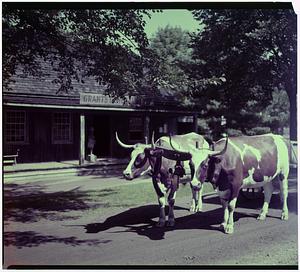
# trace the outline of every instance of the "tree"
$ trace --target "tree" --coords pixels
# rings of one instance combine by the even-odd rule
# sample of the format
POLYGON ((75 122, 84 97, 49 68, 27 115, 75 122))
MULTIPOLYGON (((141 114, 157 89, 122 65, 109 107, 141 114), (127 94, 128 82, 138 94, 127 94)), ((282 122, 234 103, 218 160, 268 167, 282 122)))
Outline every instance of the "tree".
POLYGON ((32 75, 39 75, 40 71, 41 60, 49 62, 60 75, 54 80, 61 85, 59 91, 66 91, 72 89, 72 80, 83 80, 87 77, 94 77, 101 84, 107 86, 107 91, 111 96, 122 97, 135 94, 139 89, 137 85, 141 83, 143 75, 143 67, 151 62, 147 53, 148 40, 144 31, 145 21, 145 16, 150 16, 150 10, 132 9, 64 9, 60 10, 50 9, 36 9, 16 8, 8 3, 4 3, 2 20, 3 32, 3 85, 7 88, 18 67, 22 68, 25 73, 32 75))
POLYGON ((270 127, 271 131, 277 133, 283 134, 283 129, 289 125, 289 99, 286 92, 284 90, 280 90, 276 89, 273 93, 273 98, 271 103, 262 113, 262 124, 266 126, 270 127))
POLYGON ((272 98, 272 93, 275 88, 286 90, 290 99, 291 111, 291 138, 296 139, 296 121, 295 117, 296 97, 296 16, 292 10, 287 9, 283 10, 233 9, 226 9, 222 10, 193 10, 194 17, 204 25, 203 31, 193 36, 193 57, 195 61, 186 68, 194 83, 192 93, 195 98, 206 98, 207 105, 212 98, 220 102, 222 106, 218 112, 227 118, 229 128, 241 129, 244 133, 254 125, 256 118, 255 114, 250 115, 245 111, 253 101, 252 112, 260 111, 268 105, 272 98))
POLYGON ((157 87, 163 88, 171 94, 175 95, 182 100, 184 99, 184 95, 188 88, 188 78, 184 70, 182 69, 181 64, 185 62, 190 61, 191 57, 191 49, 189 46, 190 39, 189 32, 183 30, 179 27, 173 27, 168 25, 164 28, 159 28, 155 36, 151 39, 149 47, 156 55, 156 57, 159 62, 158 69, 160 76, 160 81, 157 87))

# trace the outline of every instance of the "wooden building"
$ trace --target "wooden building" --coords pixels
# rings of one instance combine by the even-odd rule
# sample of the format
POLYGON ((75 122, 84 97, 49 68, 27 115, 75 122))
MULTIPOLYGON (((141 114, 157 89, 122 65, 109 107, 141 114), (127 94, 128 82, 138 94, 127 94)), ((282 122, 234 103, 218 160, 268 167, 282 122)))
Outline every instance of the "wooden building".
POLYGON ((110 97, 103 94, 103 88, 95 81, 91 79, 84 82, 73 82, 73 90, 63 94, 57 93, 59 86, 52 81, 55 77, 52 72, 47 71, 40 77, 27 76, 19 72, 14 78, 8 89, 3 89, 3 153, 9 155, 14 154, 19 150, 18 163, 55 161, 78 160, 82 163, 88 159, 89 145, 94 138, 94 145, 93 152, 98 158, 105 157, 125 157, 129 155, 129 151, 119 147, 115 139, 115 131, 118 131, 119 136, 123 141, 128 143, 145 142, 145 137, 149 137, 154 130, 156 138, 170 133, 181 134, 195 130, 195 113, 185 111, 173 101, 172 96, 163 96, 158 99, 147 97, 132 98, 126 103, 120 100, 115 101, 110 97))

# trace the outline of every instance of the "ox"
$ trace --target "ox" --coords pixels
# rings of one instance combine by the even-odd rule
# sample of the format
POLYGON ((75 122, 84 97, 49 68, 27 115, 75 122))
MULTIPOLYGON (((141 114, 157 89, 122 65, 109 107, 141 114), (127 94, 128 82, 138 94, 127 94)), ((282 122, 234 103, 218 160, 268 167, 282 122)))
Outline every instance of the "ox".
POLYGON ((205 159, 202 159, 204 154, 201 154, 201 159, 197 159, 197 154, 192 154, 193 159, 198 163, 195 164, 197 181, 191 184, 196 187, 201 187, 204 182, 210 182, 216 188, 222 204, 224 212, 223 222, 220 227, 224 232, 229 234, 233 233, 234 227, 234 223, 233 216, 239 191, 244 188, 256 188, 263 187, 264 191, 264 203, 258 218, 260 220, 264 220, 267 216, 270 201, 274 188, 274 181, 279 180, 281 200, 283 204, 281 218, 283 220, 288 220, 288 209, 287 205, 288 189, 289 159, 287 146, 283 137, 278 135, 270 134, 255 136, 247 136, 224 138, 214 144, 214 150, 207 150, 205 159))
MULTIPOLYGON (((161 227, 165 225, 166 219, 165 211, 166 201, 166 195, 169 204, 168 223, 167 221, 168 226, 173 226, 175 222, 173 209, 179 180, 172 169, 175 169, 178 164, 175 157, 167 151, 171 149, 169 137, 164 136, 160 138, 154 143, 154 137, 152 134, 152 144, 143 144, 139 143, 132 145, 124 144, 119 138, 117 132, 116 135, 117 142, 124 148, 133 148, 130 161, 123 173, 125 178, 131 180, 146 172, 150 168, 153 173, 156 172, 153 178, 153 185, 157 195, 160 208, 160 214, 157 226, 161 227), (155 152, 156 149, 165 151, 165 155, 155 152), (157 157, 162 157, 158 167, 157 161, 157 157), (155 165, 157 165, 156 171, 154 171, 155 165)), ((206 149, 210 146, 202 136, 195 133, 189 133, 182 135, 177 135, 173 136, 173 143, 176 147, 194 151, 195 149, 204 148, 206 149)), ((192 202, 190 211, 197 212, 202 210, 202 189, 193 190, 192 186, 192 202)), ((194 168, 189 156, 182 159, 180 164, 182 169, 181 177, 190 170, 193 179, 194 173, 194 168)))

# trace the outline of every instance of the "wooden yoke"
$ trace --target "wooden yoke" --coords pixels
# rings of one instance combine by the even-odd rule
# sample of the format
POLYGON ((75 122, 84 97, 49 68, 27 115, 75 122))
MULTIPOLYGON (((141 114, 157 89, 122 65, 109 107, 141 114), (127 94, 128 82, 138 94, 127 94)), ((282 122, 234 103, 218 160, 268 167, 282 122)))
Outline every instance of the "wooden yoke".
POLYGON ((186 161, 191 159, 192 157, 193 156, 189 153, 185 152, 181 152, 173 150, 167 149, 161 147, 157 147, 154 149, 150 149, 149 155, 156 157, 160 157, 161 156, 166 158, 170 160, 179 161, 186 161))
POLYGON ((152 156, 157 158, 155 163, 154 168, 153 178, 156 179, 160 171, 162 162, 162 157, 163 157, 170 160, 176 161, 175 169, 173 170, 171 174, 176 175, 179 177, 183 177, 185 175, 185 171, 183 166, 181 162, 189 160, 190 161, 192 157, 191 153, 177 151, 158 147, 154 148, 151 148, 144 152, 149 156, 152 156))

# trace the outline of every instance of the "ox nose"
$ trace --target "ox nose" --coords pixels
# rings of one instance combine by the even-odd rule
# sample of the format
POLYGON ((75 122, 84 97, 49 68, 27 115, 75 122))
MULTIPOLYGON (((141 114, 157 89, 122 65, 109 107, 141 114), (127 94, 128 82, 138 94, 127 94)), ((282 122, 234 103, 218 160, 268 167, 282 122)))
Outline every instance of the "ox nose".
POLYGON ((124 170, 123 174, 125 178, 125 179, 130 180, 132 180, 133 179, 131 173, 129 172, 125 172, 124 170))

